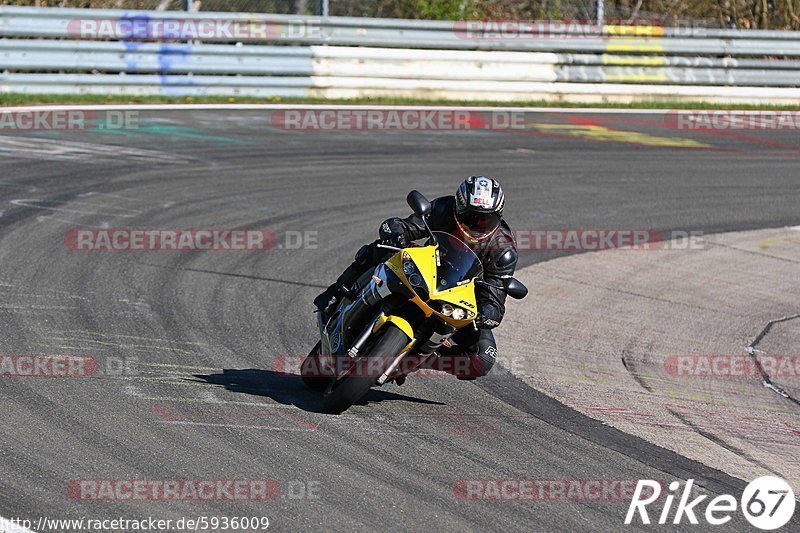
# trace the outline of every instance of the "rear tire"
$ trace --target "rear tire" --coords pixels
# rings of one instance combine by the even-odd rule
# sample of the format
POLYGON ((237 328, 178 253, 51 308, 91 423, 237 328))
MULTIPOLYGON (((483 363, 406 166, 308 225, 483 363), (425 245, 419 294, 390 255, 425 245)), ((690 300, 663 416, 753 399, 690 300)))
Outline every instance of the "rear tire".
POLYGON ((301 377, 305 385, 310 389, 317 392, 322 392, 326 390, 333 376, 332 371, 330 377, 325 377, 325 372, 321 366, 320 357, 321 342, 319 341, 302 363, 300 371, 301 377))
POLYGON ((364 396, 407 344, 409 340, 405 333, 389 322, 385 327, 384 333, 370 350, 373 355, 367 354, 360 357, 353 366, 354 369, 373 368, 368 359, 374 356, 386 358, 380 365, 376 365, 377 374, 363 376, 359 375, 343 377, 332 384, 330 391, 326 393, 323 399, 323 411, 330 414, 340 414, 364 396))

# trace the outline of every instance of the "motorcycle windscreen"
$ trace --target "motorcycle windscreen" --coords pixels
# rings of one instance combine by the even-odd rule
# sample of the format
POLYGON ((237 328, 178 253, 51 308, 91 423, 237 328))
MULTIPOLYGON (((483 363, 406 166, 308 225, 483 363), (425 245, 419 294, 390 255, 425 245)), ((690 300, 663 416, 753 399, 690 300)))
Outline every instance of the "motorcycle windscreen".
POLYGON ((434 232, 439 246, 439 264, 437 268, 437 292, 457 286, 460 282, 482 275, 482 265, 478 257, 466 244, 456 237, 450 234, 442 232, 434 232))

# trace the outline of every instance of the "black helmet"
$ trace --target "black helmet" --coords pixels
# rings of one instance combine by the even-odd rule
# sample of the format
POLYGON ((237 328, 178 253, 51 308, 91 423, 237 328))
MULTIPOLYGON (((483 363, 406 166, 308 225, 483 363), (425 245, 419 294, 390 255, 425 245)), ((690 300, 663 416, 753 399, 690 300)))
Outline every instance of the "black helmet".
POLYGON ((492 235, 501 224, 504 202, 504 194, 500 185, 496 180, 485 176, 471 176, 461 183, 455 195, 455 217, 460 230, 467 239, 474 243, 485 239, 492 235))

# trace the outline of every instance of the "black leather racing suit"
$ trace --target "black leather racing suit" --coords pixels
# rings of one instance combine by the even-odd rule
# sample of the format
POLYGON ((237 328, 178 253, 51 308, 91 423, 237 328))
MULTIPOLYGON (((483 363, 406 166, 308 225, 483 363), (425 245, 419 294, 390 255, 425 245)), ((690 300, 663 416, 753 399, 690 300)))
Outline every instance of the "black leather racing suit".
MULTIPOLYGON (((492 329, 500 324, 505 312, 506 294, 501 290, 485 286, 477 286, 476 293, 479 316, 476 321, 477 331, 472 327, 462 328, 451 338, 452 348, 441 347, 438 351, 440 357, 425 366, 449 372, 463 379, 473 379, 487 374, 496 360, 497 348, 492 329)), ((484 269, 483 279, 496 284, 502 284, 502 278, 514 275, 517 261, 517 252, 511 229, 503 220, 501 225, 490 238, 475 244, 468 243, 481 261, 484 269)), ((403 247, 412 241, 426 237, 428 233, 420 216, 413 214, 406 218, 393 217, 382 223, 380 233, 385 239, 388 234, 398 237, 403 247)), ((340 286, 351 287, 362 273, 376 266, 390 256, 385 250, 375 247, 379 240, 363 247, 357 254, 355 262, 347 268, 337 282, 340 286)), ((444 196, 433 201, 428 223, 432 231, 443 231, 457 236, 461 235, 454 216, 454 196, 444 196)))

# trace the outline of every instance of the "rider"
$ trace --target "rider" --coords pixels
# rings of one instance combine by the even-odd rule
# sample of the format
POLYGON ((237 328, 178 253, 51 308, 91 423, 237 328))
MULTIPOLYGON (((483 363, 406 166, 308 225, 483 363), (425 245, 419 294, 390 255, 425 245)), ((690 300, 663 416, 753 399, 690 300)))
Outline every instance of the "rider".
MULTIPOLYGON (((483 279, 498 285, 502 284, 502 278, 512 276, 517 262, 517 250, 510 227, 503 219, 504 193, 498 181, 485 176, 471 176, 462 182, 454 196, 444 196, 434 200, 428 222, 431 230, 446 232, 457 236, 475 252, 483 266, 483 279)), ((477 328, 471 327, 462 328, 450 339, 452 347, 442 346, 436 353, 440 356, 427 364, 430 368, 447 371, 462 379, 473 379, 487 374, 496 360, 497 350, 492 329, 499 325, 504 315, 506 294, 502 290, 484 285, 480 285, 475 288, 479 314, 475 321, 477 328)), ((379 231, 380 239, 361 248, 356 255, 355 260, 331 286, 314 300, 315 306, 325 314, 343 296, 353 298, 352 287, 361 275, 387 259, 391 254, 375 245, 382 244, 404 248, 412 241, 428 236, 421 216, 413 214, 405 219, 394 217, 382 222, 379 231)))

